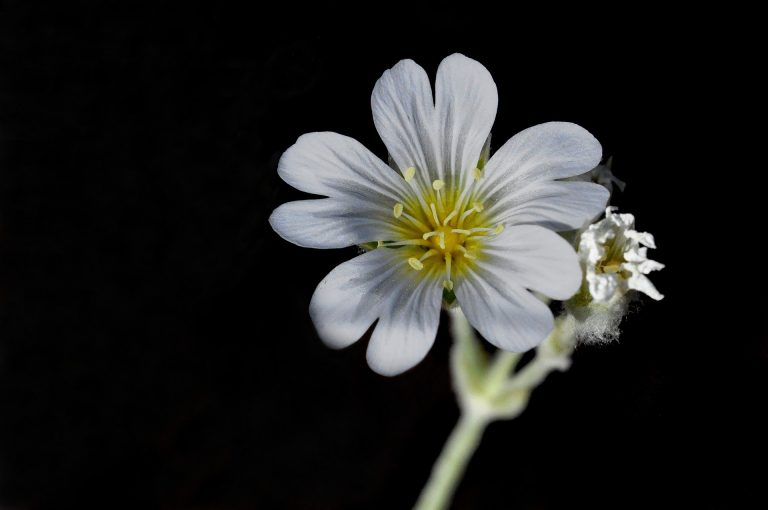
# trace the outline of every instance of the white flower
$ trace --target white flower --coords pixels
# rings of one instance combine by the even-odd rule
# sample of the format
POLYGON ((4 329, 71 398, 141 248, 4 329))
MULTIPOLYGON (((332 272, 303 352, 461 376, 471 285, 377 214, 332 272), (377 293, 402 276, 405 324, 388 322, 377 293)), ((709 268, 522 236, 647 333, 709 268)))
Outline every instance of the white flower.
POLYGON ((310 303, 310 314, 321 338, 330 346, 340 348, 354 343, 377 321, 366 352, 369 365, 380 374, 394 375, 413 367, 426 355, 436 336, 443 293, 457 300, 472 325, 490 342, 505 350, 524 351, 540 343, 554 327, 551 310, 528 290, 536 291, 555 299, 567 299, 580 287, 581 273, 575 251, 551 229, 566 230, 579 228, 603 209, 609 193, 602 186, 584 182, 563 182, 558 180, 587 172, 601 160, 601 147, 597 140, 581 127, 568 123, 549 123, 532 127, 514 136, 488 161, 487 143, 498 106, 495 81, 481 64, 457 53, 442 61, 437 73, 434 100, 427 73, 412 60, 401 61, 378 80, 371 99, 375 127, 387 148, 396 172, 353 139, 334 133, 311 133, 303 136, 280 158, 278 173, 287 183, 300 190, 327 197, 284 204, 276 209, 269 220, 278 235, 302 247, 337 248, 372 242, 379 247, 338 266, 318 286, 310 303))
POLYGON ((642 292, 656 300, 661 300, 664 296, 658 292, 646 275, 653 271, 662 269, 664 265, 647 258, 647 248, 656 248, 652 234, 634 231, 634 216, 630 214, 614 214, 616 207, 607 207, 605 219, 591 225, 581 235, 579 243, 579 253, 584 269, 589 292, 594 301, 603 303, 612 301, 633 289, 642 292))

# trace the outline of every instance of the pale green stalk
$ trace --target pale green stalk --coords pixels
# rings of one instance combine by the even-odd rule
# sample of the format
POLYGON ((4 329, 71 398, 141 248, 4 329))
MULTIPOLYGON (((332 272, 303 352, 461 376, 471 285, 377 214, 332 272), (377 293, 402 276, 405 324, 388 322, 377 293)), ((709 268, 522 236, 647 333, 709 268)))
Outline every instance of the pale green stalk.
POLYGON ((414 509, 423 510, 434 510, 446 508, 465 470, 466 466, 479 444, 488 421, 480 417, 466 414, 462 414, 457 424, 448 439, 434 466, 430 480, 423 490, 414 509))
POLYGON ((431 475, 415 506, 414 510, 441 510, 447 508, 470 459, 480 442, 485 429, 490 422, 501 419, 512 419, 524 411, 531 391, 553 370, 564 370, 568 368, 573 347, 574 330, 572 317, 568 315, 557 319, 555 328, 548 338, 537 349, 535 358, 517 373, 512 373, 520 358, 521 354, 498 351, 490 362, 461 310, 457 308, 451 311, 454 343, 451 354, 451 369, 454 386, 461 409, 461 416, 433 467, 431 475))

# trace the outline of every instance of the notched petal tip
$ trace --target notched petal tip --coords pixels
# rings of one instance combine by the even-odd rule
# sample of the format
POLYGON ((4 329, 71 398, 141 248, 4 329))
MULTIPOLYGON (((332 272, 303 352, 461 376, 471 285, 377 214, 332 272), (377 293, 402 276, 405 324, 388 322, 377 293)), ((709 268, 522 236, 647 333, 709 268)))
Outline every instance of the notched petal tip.
POLYGON ((435 341, 440 317, 440 308, 442 297, 442 286, 437 278, 423 278, 415 287, 404 281, 399 283, 387 298, 379 319, 371 335, 366 354, 367 361, 372 370, 384 376, 394 376, 413 368, 424 359, 435 341))
POLYGON ((346 347, 360 339, 375 321, 381 310, 381 301, 377 299, 377 291, 392 275, 393 271, 390 254, 385 250, 372 250, 341 264, 335 268, 319 283, 312 296, 309 307, 309 313, 320 338, 327 346, 338 349, 346 347))

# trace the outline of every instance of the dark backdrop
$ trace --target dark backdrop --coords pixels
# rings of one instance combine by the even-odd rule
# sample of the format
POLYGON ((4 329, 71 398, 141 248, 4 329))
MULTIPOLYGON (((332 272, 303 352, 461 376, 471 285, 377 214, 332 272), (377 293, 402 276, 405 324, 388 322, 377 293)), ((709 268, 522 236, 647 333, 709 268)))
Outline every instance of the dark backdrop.
POLYGON ((392 380, 372 373, 364 363, 365 341, 341 352, 326 349, 317 338, 306 310, 314 287, 330 269, 355 254, 355 250, 312 251, 284 243, 267 225, 268 214, 280 203, 301 197, 275 175, 278 157, 302 133, 327 129, 352 136, 385 157, 370 116, 369 95, 379 74, 402 58, 414 58, 433 75, 441 58, 457 50, 481 61, 494 75, 500 94, 494 146, 527 126, 550 120, 575 121, 597 135, 628 187, 613 199, 658 239, 654 258, 668 265, 652 278, 667 298, 659 304, 648 300, 626 319, 621 343, 578 350, 571 371, 549 377, 519 420, 492 424, 457 493, 455 508, 728 507, 733 497, 758 498, 759 470, 748 469, 749 461, 764 461, 766 368, 765 328, 754 328, 746 318, 762 312, 761 302, 721 290, 719 284, 732 278, 766 281, 751 241, 708 226, 704 217, 724 201, 696 184, 703 173, 725 172, 711 158, 723 126, 715 119, 720 93, 701 90, 727 63, 716 43, 679 31, 684 22, 614 17, 614 21, 553 23, 547 14, 508 17, 476 6, 469 12, 384 4, 377 19, 332 6, 286 6, 276 15, 252 9, 179 7, 158 3, 146 8, 80 6, 34 7, 26 2, 3 2, 0 8, 0 506, 5 509, 83 508, 212 509, 289 508, 303 509, 409 508, 458 415, 447 372, 449 341, 444 320, 434 349, 420 366, 392 380))

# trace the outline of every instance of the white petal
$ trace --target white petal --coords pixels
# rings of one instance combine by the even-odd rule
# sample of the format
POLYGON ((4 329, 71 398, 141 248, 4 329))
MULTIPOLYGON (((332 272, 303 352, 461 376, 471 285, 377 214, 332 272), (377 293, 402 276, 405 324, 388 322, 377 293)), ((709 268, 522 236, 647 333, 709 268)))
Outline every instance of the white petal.
POLYGON ((527 225, 521 225, 507 228, 499 235, 488 239, 482 249, 483 257, 475 264, 494 278, 533 290, 555 299, 562 300, 568 299, 579 289, 582 279, 582 273, 577 254, 568 242, 553 232, 542 227, 527 225))
POLYGON ((373 209, 364 205, 330 198, 313 200, 304 200, 285 203, 274 210, 269 219, 270 225, 283 239, 302 247, 323 249, 340 248, 373 241, 386 239, 392 235, 391 213, 373 209))
POLYGON ((401 177, 362 145, 354 139, 333 132, 317 132, 303 135, 281 157, 278 167, 278 172, 282 179, 295 188, 310 193, 355 202, 371 202, 380 203, 386 209, 391 208, 394 202, 401 201, 407 189, 401 177))
POLYGON ((561 122, 551 122, 531 127, 515 135, 493 155, 484 170, 484 176, 481 180, 477 195, 490 204, 497 202, 504 196, 534 181, 560 179, 581 174, 594 168, 601 159, 602 151, 600 144, 590 133, 576 124, 561 122))
POLYGON ((487 208, 487 214, 493 223, 518 224, 535 224, 557 231, 578 229, 594 219, 602 212, 610 195, 609 191, 601 185, 583 182, 567 182, 543 180, 519 187, 511 187, 508 193, 498 193, 498 201, 487 208))
POLYGON ((640 232, 632 230, 625 231, 625 236, 629 239, 631 239, 647 247, 654 249, 656 248, 655 241, 653 235, 649 233, 645 232, 640 232))
POLYGON ((392 289, 370 340, 367 351, 368 364, 377 373, 388 376, 400 374, 418 364, 426 355, 433 344, 437 332, 442 296, 442 287, 441 280, 430 275, 421 275, 411 271, 402 274, 397 289, 392 289))
POLYGON ((454 290, 461 308, 474 328, 488 341, 501 349, 517 352, 523 352, 541 343, 553 329, 554 319, 548 307, 529 292, 513 281, 505 280, 503 274, 498 274, 478 268, 478 271, 468 270, 462 278, 456 282, 454 290))
POLYGON ((619 277, 614 273, 596 273, 593 268, 588 268, 586 277, 589 288, 589 291, 595 301, 602 302, 607 302, 612 297, 619 287, 619 277))
POLYGON ((438 128, 438 139, 441 147, 442 173, 441 178, 449 182, 459 182, 462 177, 469 177, 476 166, 495 119, 498 102, 497 88, 490 74, 482 64, 461 54, 453 54, 443 60, 438 69, 435 87, 435 100, 438 128))
POLYGON ((387 70, 377 82, 372 93, 371 102, 374 123, 379 134, 386 146, 390 156, 401 172, 410 167, 417 167, 416 177, 425 185, 431 183, 432 178, 438 178, 427 173, 440 167, 436 158, 437 152, 435 110, 429 78, 424 70, 412 60, 402 60, 391 69, 387 70))
POLYGON ((650 260, 644 260, 637 265, 639 271, 643 274, 648 274, 653 271, 662 270, 665 266, 665 265, 656 261, 650 260))
MULTIPOLYGON (((648 277, 644 276, 639 270, 634 270, 627 283, 630 289, 636 290, 644 293, 655 300, 660 300, 664 297, 655 287, 648 277)), ((631 264, 624 264, 623 267, 630 269, 631 264)))
POLYGON ((338 266, 323 279, 315 290, 310 303, 310 315, 321 339, 328 345, 335 348, 342 348, 355 342, 368 330, 383 308, 382 301, 390 297, 381 294, 383 285, 397 271, 399 260, 392 256, 391 250, 377 249, 361 255, 338 266))

